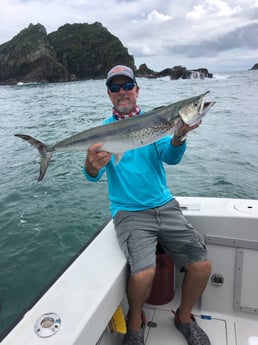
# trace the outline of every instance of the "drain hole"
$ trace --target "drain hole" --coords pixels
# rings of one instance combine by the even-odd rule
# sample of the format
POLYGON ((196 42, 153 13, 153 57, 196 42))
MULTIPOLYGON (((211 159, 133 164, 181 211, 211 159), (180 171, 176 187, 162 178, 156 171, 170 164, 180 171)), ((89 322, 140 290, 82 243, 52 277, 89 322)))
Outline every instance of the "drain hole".
POLYGON ((37 335, 42 338, 44 338, 49 337, 53 335, 58 331, 61 326, 61 320, 59 315, 55 313, 47 313, 42 315, 37 319, 37 320, 34 325, 34 330, 37 335))
POLYGON ((54 325, 55 321, 53 318, 49 317, 45 317, 41 322, 40 325, 41 323, 42 328, 50 328, 54 325))

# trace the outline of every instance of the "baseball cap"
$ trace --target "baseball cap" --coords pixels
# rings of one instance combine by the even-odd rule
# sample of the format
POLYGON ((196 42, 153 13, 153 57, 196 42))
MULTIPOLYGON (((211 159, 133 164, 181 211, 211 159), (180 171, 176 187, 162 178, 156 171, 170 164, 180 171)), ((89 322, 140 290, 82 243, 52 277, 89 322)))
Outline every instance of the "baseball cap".
POLYGON ((117 66, 112 67, 110 71, 108 72, 107 76, 106 85, 109 85, 112 79, 117 76, 125 76, 129 78, 134 82, 136 82, 135 76, 133 71, 130 67, 122 65, 115 65, 117 66))

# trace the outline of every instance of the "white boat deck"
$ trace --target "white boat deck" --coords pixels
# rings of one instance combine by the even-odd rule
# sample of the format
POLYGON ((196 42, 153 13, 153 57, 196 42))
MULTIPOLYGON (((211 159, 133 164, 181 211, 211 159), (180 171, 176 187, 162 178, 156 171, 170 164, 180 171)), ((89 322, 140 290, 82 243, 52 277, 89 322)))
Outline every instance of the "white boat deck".
MULTIPOLYGON (((175 328, 173 320, 174 320, 174 316, 172 312, 167 308, 158 307, 154 309, 152 308, 148 310, 150 316, 152 316, 152 321, 158 326, 154 328, 146 328, 146 336, 145 345, 155 345, 160 344, 165 345, 169 345, 173 344, 178 345, 186 345, 186 341, 179 331, 175 328)), ((207 320, 203 319, 199 316, 195 315, 198 323, 205 331, 208 335, 212 345, 228 345, 227 336, 227 322, 223 319, 216 316, 212 316, 211 320, 207 320)), ((235 341, 234 342, 230 342, 230 344, 237 344, 235 341)))
MULTIPOLYGON (((258 323, 250 317, 251 318, 239 318, 216 313, 200 313, 200 310, 194 308, 193 312, 198 323, 208 335, 212 345, 254 345, 250 338, 253 337, 258 337, 258 323)), ((145 345, 186 345, 186 341, 179 331, 174 327, 174 315, 171 310, 177 311, 178 303, 178 299, 174 298, 170 303, 162 306, 155 306, 146 304, 144 309, 148 324, 145 330, 145 345), (155 324, 155 327, 151 326, 151 323, 155 324)), ((106 345, 122 345, 123 334, 113 334, 113 338, 109 333, 109 340, 106 338, 100 340, 106 345)))
MULTIPOLYGON (((194 309, 194 314, 198 323, 208 335, 212 345, 249 345, 250 337, 258 337, 258 322, 251 319, 242 319, 220 314, 208 313, 200 314, 200 311, 194 309)), ((186 341, 179 331, 174 327, 174 315, 171 311, 171 309, 176 310, 178 304, 173 302, 168 305, 153 308, 152 306, 146 307, 145 311, 149 320, 153 321, 158 326, 154 328, 146 327, 145 342, 146 345, 169 345, 173 344, 178 345, 186 345, 186 341)))

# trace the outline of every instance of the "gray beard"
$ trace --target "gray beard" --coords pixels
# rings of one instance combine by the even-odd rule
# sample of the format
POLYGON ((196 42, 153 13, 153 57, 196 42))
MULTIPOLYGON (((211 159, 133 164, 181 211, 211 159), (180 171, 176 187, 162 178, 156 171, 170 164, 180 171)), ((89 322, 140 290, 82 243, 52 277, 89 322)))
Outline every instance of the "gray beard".
POLYGON ((117 110, 119 113, 126 114, 130 113, 132 111, 131 107, 117 107, 117 110))

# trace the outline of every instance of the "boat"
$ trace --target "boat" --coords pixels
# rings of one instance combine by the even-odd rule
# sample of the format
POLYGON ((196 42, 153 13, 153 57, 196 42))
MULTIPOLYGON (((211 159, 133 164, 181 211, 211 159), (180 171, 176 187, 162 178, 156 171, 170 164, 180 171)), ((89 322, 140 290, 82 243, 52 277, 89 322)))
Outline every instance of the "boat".
MULTIPOLYGON (((127 276, 127 266, 125 258, 118 245, 112 221, 110 218, 91 240, 35 302, 27 309, 1 339, 1 345, 43 345, 121 345, 123 336, 119 322, 124 322, 128 307, 125 293, 127 276), (121 310, 120 320, 115 320, 117 310, 121 310), (112 320, 115 326, 111 328, 112 320)), ((193 310, 196 320, 209 336, 212 345, 253 345, 258 344, 258 200, 221 198, 177 197, 184 214, 203 236, 212 262, 212 273, 206 289, 193 310)), ((146 302, 144 309, 147 320, 145 332, 145 345, 151 345, 186 345, 185 339, 176 329, 173 323, 174 315, 172 311, 177 309, 180 298, 181 275, 175 268, 172 278, 174 291, 172 299, 161 305, 146 302)), ((162 296, 163 287, 161 283, 154 293, 162 296)))

